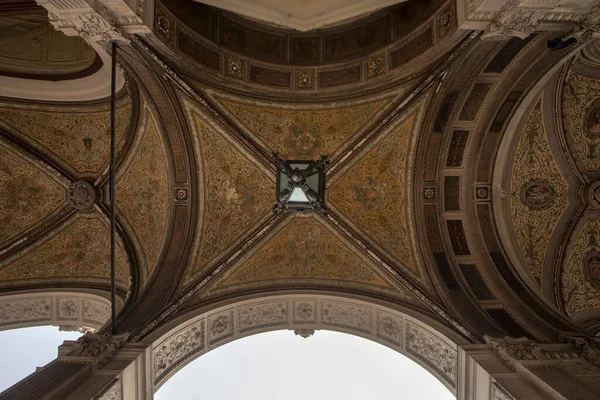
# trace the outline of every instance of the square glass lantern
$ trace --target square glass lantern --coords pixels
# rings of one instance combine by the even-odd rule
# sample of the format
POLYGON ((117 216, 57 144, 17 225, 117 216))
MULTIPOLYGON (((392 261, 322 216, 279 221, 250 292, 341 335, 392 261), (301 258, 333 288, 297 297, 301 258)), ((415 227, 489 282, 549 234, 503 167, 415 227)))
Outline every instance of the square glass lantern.
POLYGON ((277 200, 274 210, 305 211, 319 210, 323 207, 325 195, 325 175, 324 168, 327 162, 326 157, 322 157, 320 161, 300 160, 281 160, 275 155, 277 162, 276 196, 277 200))

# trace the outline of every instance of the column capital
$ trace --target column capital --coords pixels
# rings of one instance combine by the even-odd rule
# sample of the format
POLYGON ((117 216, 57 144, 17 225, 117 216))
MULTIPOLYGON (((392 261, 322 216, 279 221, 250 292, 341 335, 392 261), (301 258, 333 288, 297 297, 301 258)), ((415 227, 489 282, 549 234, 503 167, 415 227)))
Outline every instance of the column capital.
POLYGON ((73 345, 70 351, 64 356, 62 358, 90 357, 95 359, 98 369, 100 369, 106 365, 113 358, 126 342, 129 335, 128 333, 119 335, 111 335, 111 333, 96 334, 88 332, 77 340, 73 345))
POLYGON ((48 10, 49 21, 55 28, 69 36, 79 36, 90 44, 101 41, 117 41, 129 43, 128 35, 151 33, 151 29, 146 26, 140 17, 135 14, 123 0, 67 0, 36 0, 37 4, 48 10))

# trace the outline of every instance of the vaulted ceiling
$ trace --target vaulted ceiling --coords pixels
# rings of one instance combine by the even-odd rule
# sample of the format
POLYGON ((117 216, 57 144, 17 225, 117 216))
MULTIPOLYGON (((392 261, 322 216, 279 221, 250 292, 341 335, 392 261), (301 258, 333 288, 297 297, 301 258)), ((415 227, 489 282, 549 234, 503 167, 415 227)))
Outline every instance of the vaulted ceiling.
MULTIPOLYGON (((582 43, 557 51, 548 51, 544 33, 506 41, 484 41, 456 28, 456 7, 452 1, 408 2, 382 9, 351 24, 302 33, 266 25, 214 7, 180 0, 156 1, 154 34, 119 47, 119 61, 128 82, 117 98, 117 277, 120 296, 127 300, 119 319, 119 329, 141 336, 189 309, 256 294, 302 291, 334 292, 371 299, 430 319, 472 342, 487 334, 525 335, 553 341, 563 332, 597 332, 600 323, 598 142, 600 138, 600 72, 593 43, 578 55, 582 43), (326 171, 326 203, 323 213, 274 213, 276 170, 272 151, 287 159, 315 159, 326 154, 331 161, 326 171)), ((108 100, 62 103, 0 98, 0 290, 13 291, 56 286, 108 290, 108 276, 108 100)))

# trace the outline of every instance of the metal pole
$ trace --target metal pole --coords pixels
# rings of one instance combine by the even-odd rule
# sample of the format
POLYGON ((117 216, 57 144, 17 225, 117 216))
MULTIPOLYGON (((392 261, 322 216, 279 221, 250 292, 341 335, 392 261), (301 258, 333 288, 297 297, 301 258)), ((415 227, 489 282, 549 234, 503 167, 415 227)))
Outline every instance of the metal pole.
POLYGON ((110 126, 110 181, 109 185, 110 215, 110 266, 111 288, 111 313, 112 333, 116 335, 116 283, 115 260, 115 227, 116 223, 115 214, 115 129, 115 95, 116 63, 116 53, 117 49, 116 42, 112 41, 111 77, 111 103, 110 126))

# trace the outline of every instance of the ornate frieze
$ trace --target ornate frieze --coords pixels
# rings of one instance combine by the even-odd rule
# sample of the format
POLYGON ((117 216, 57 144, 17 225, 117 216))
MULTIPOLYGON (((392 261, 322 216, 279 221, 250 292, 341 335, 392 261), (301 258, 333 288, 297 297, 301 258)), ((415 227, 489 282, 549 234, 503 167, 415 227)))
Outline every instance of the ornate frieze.
POLYGON ((156 346, 154 346, 153 356, 154 374, 156 380, 160 379, 165 375, 177 364, 191 357, 204 349, 205 345, 205 321, 201 320, 187 326, 156 346))
POLYGON ((288 322, 288 301, 278 301, 276 302, 268 302, 259 304, 240 307, 237 311, 238 318, 237 319, 239 332, 241 333, 259 328, 276 327, 286 326, 288 322))
POLYGON ((456 388, 457 354, 457 346, 438 332, 406 315, 391 309, 355 300, 325 296, 307 295, 298 297, 289 295, 255 299, 223 307, 200 315, 184 323, 155 342, 153 346, 154 371, 155 387, 162 385, 166 379, 200 354, 236 339, 253 334, 273 330, 288 329, 303 337, 308 337, 320 329, 329 329, 353 334, 373 340, 386 345, 406 355, 427 369, 439 379, 454 393, 456 388), (204 329, 205 325, 207 330, 205 344, 204 329))
POLYGON ((513 396, 512 396, 497 383, 498 382, 493 382, 492 384, 491 391, 490 396, 491 394, 490 400, 515 400, 513 396))
POLYGON ((110 315, 110 306, 107 300, 97 296, 87 296, 75 293, 45 293, 30 293, 23 295, 13 295, 4 297, 0 302, 0 330, 18 328, 23 326, 42 325, 64 325, 97 329, 107 321, 110 315), (92 314, 89 309, 94 309, 92 314))
POLYGON ((457 353, 456 349, 420 325, 410 322, 406 322, 406 350, 410 353, 427 364, 429 368, 435 370, 452 388, 456 388, 457 376, 457 353))

